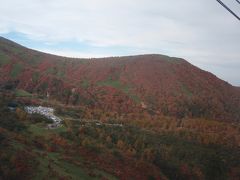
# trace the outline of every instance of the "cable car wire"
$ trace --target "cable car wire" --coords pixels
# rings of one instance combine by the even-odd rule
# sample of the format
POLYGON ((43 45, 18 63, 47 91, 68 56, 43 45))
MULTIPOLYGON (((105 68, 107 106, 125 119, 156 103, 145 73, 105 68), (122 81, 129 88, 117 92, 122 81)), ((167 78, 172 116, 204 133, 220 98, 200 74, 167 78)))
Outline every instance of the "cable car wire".
MULTIPOLYGON (((226 9, 234 16, 240 21, 240 17, 236 14, 226 5, 220 0, 215 0, 220 4, 226 9)), ((236 1, 240 3, 238 0, 236 0, 236 1)))

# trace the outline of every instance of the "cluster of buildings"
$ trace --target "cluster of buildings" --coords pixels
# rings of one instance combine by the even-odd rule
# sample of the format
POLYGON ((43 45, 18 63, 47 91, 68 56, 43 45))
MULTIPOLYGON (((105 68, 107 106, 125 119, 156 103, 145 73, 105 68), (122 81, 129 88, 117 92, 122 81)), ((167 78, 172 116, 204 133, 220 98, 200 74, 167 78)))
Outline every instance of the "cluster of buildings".
POLYGON ((44 116, 49 119, 53 121, 53 123, 48 125, 48 128, 51 129, 56 128, 60 126, 61 126, 61 122, 62 120, 58 117, 54 115, 54 110, 53 108, 38 106, 39 107, 31 106, 26 106, 25 109, 26 112, 30 114, 39 114, 44 116))

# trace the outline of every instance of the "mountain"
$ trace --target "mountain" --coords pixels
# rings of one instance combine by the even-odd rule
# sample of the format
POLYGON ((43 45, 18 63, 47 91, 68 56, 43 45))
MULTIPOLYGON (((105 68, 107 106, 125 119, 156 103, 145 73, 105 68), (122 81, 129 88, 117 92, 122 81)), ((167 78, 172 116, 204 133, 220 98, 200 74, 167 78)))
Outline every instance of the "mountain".
POLYGON ((145 112, 152 116, 157 115, 165 115, 179 118, 190 117, 199 117, 235 122, 240 120, 240 88, 233 86, 210 73, 202 70, 192 65, 183 59, 161 55, 144 55, 134 56, 84 59, 68 58, 48 54, 29 49, 4 38, 0 38, 0 83, 3 87, 12 83, 18 89, 43 97, 47 97, 51 100, 56 100, 67 105, 82 106, 113 112, 119 115, 123 114, 138 113, 145 112))
POLYGON ((6 39, 0 37, 0 179, 6 180, 13 179, 25 180, 40 179, 62 179, 66 180, 91 179, 106 179, 171 180, 181 179, 214 180, 240 179, 240 126, 239 122, 240 94, 240 89, 229 84, 219 79, 215 76, 192 65, 185 60, 161 55, 146 55, 92 59, 78 59, 62 57, 48 54, 29 49, 6 39))

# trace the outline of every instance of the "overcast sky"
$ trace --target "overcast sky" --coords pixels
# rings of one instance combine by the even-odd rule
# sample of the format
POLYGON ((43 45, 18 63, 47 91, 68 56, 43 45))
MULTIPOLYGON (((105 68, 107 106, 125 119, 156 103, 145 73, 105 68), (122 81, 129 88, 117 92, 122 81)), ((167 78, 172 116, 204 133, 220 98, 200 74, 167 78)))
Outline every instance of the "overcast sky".
MULTIPOLYGON (((20 0, 2 0, 0 7, 0 35, 22 44, 30 48, 61 55, 76 57, 92 57, 113 56, 157 53, 184 58, 193 64, 205 70, 212 72, 222 79, 234 85, 240 86, 240 21, 235 18, 214 0, 20 0)), ((234 12, 240 16, 240 4, 235 0, 223 0, 234 12)))

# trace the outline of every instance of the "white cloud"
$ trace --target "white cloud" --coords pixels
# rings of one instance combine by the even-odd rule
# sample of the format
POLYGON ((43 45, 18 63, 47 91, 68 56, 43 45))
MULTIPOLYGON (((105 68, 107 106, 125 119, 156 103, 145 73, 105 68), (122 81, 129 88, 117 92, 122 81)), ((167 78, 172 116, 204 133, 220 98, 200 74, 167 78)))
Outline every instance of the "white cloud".
MULTIPOLYGON (((238 64, 240 57, 239 49, 240 45, 240 23, 230 14, 214 0, 179 0, 157 0, 96 0, 23 0, 19 1, 15 0, 9 0, 1 3, 0 10, 0 34, 14 31, 26 34, 31 39, 42 41, 49 43, 63 43, 67 41, 74 41, 85 42, 94 46, 106 47, 106 48, 114 46, 129 47, 135 49, 133 53, 167 53, 168 55, 185 57, 191 62, 208 70, 208 65, 224 66, 228 63, 229 67, 238 64)), ((235 12, 240 12, 240 5, 233 0, 225 1, 235 12)), ((66 55, 87 54, 66 50, 66 55)), ((225 77, 220 72, 211 67, 211 71, 222 77, 225 77)), ((235 73, 235 79, 240 78, 240 74, 235 73)), ((88 55, 95 56, 99 56, 99 52, 88 55)), ((238 85, 240 85, 239 79, 238 85)))
POLYGON ((67 50, 63 51, 59 50, 43 49, 39 49, 39 51, 43 52, 47 52, 54 55, 58 55, 66 57, 75 58, 97 58, 108 57, 115 56, 114 54, 104 53, 94 53, 94 57, 92 54, 92 53, 83 52, 67 50))

